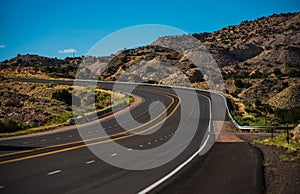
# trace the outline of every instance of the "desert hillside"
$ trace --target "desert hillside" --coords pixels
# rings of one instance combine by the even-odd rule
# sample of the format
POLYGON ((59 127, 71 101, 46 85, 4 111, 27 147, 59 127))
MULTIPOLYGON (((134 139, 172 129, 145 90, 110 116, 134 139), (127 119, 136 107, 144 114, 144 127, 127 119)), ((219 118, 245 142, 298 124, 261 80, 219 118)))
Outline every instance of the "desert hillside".
MULTIPOLYGON (((238 25, 227 27, 212 33, 192 34, 195 38, 199 40, 212 55, 221 70, 222 75, 225 82, 226 94, 235 104, 235 116, 242 124, 259 124, 263 121, 271 125, 285 122, 294 123, 299 122, 300 100, 300 12, 296 13, 276 14, 251 21, 244 21, 238 25)), ((102 80, 121 80, 125 77, 127 81, 145 82, 163 84, 174 84, 183 85, 187 80, 194 87, 208 89, 207 75, 181 53, 161 45, 184 41, 184 37, 189 35, 162 37, 149 45, 132 49, 123 50, 111 56, 105 57, 94 57, 90 56, 82 58, 53 59, 34 55, 20 55, 14 58, 0 63, 0 76, 9 77, 65 78, 74 78, 76 74, 82 78, 95 78, 102 80), (163 69, 160 64, 162 63, 176 67, 175 71, 170 67, 163 69), (142 71, 147 72, 146 75, 141 76, 142 71), (163 62, 158 65, 155 61, 163 62), (79 69, 79 64, 83 64, 79 69), (135 67, 137 63, 139 68, 135 67)))
POLYGON ((61 59, 54 58, 50 58, 36 55, 29 54, 23 55, 17 54, 19 55, 11 59, 0 62, 0 76, 7 77, 21 77, 42 78, 46 79, 53 78, 74 78, 79 65, 82 61, 81 57, 61 59))
MULTIPOLYGON (((297 115, 299 114, 300 92, 300 13, 289 13, 287 14, 275 14, 269 17, 265 17, 252 21, 245 21, 236 26, 229 26, 213 33, 207 33, 193 34, 210 52, 221 69, 222 74, 225 81, 227 95, 236 105, 238 119, 245 120, 246 124, 252 124, 268 119, 269 124, 273 124, 279 121, 275 118, 280 115, 286 117, 294 117, 289 121, 299 122, 297 115), (288 114, 288 110, 292 110, 292 113, 288 114), (257 120, 254 117, 262 119, 257 120)), ((160 38, 150 45, 136 49, 124 50, 114 57, 110 63, 103 72, 100 79, 107 80, 115 80, 134 64, 139 63, 144 60, 148 61, 155 60, 162 61, 175 66, 185 74, 194 87, 207 88, 207 84, 205 78, 201 71, 184 56, 171 49, 166 48, 156 45, 169 45, 173 43, 182 41, 182 36, 168 36, 160 38)), ((176 73, 167 76, 159 80, 155 80, 155 75, 160 71, 146 71, 150 74, 137 81, 156 83, 169 84, 170 77, 179 78, 176 73)), ((139 75, 139 71, 130 68, 130 76, 126 77, 131 81, 135 81, 135 75, 139 75)), ((286 118, 282 120, 290 120, 286 118)))

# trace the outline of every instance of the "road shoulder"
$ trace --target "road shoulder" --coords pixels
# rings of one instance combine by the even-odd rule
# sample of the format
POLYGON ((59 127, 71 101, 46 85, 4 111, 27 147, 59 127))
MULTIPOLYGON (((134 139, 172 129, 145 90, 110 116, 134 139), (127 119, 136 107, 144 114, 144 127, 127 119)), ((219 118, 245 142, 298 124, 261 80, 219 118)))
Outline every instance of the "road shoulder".
POLYGON ((263 155, 259 150, 235 136, 234 132, 228 123, 224 123, 219 138, 210 151, 203 156, 198 156, 186 171, 179 175, 161 190, 157 193, 175 193, 179 194, 188 193, 192 194, 195 193, 259 193, 265 193, 263 171, 263 155))

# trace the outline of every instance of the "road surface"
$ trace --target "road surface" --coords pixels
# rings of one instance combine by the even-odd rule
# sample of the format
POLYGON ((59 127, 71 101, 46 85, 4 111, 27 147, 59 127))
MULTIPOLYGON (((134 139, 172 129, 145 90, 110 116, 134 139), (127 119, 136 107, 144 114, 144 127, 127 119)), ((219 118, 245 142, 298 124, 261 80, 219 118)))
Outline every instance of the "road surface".
MULTIPOLYGON (((143 191, 148 191, 147 188, 169 174, 193 156, 199 149, 207 136, 207 132, 210 128, 211 110, 210 99, 197 92, 197 101, 191 97, 190 92, 184 89, 178 89, 182 97, 178 97, 172 89, 167 87, 138 86, 132 93, 144 99, 142 103, 130 110, 133 120, 124 120, 121 115, 103 120, 101 124, 108 135, 99 137, 97 128, 98 122, 86 125, 83 130, 74 129, 57 133, 7 140, 1 140, 0 145, 0 193, 137 193, 143 191), (110 143, 116 142, 126 148, 128 153, 137 150, 150 150, 160 146, 171 140, 176 133, 181 118, 185 118, 183 128, 187 129, 197 124, 195 134, 183 152, 166 164, 155 168, 143 170, 133 170, 120 168, 110 164, 98 158, 87 146, 102 145, 107 145, 108 149, 105 153, 108 159, 121 163, 126 161, 120 160, 119 153, 109 149, 110 143), (159 131, 148 133, 159 125, 161 125, 159 131), (162 103, 166 108, 166 112, 162 115, 161 108, 162 103), (133 130, 128 132, 123 129, 124 124, 133 130), (186 108, 182 109, 182 103, 189 104, 186 108), (200 110, 200 118, 194 115, 200 110), (81 136, 89 141, 83 142, 81 136), (160 104, 152 104, 158 100, 160 104), (120 120, 124 122, 120 127, 120 120), (149 110, 152 110, 150 115, 149 110)), ((180 148, 180 144, 173 149, 167 150, 160 156, 144 156, 150 159, 144 163, 150 163, 169 154, 180 148)), ((100 83, 101 88, 108 89, 112 87, 112 83, 100 83)), ((123 87, 126 92, 126 83, 123 87)), ((218 114, 216 110, 214 114, 218 114)))

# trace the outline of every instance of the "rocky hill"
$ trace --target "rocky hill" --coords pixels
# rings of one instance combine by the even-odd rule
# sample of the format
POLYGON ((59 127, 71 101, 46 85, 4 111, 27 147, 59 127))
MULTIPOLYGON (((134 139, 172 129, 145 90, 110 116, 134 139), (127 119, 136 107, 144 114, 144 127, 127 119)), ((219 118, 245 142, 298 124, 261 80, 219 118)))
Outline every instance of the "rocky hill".
MULTIPOLYGON (((213 33, 207 33, 193 34, 193 36, 200 41, 213 57, 220 68, 225 83, 227 96, 235 103, 238 114, 250 124, 261 121, 252 118, 268 117, 271 124, 281 122, 299 122, 300 115, 291 121, 286 118, 277 119, 279 113, 291 109, 293 114, 299 112, 300 105, 300 12, 296 13, 277 14, 267 17, 263 17, 253 21, 245 21, 235 26, 229 26, 213 33)), ((64 60, 53 59, 29 55, 21 56, 0 63, 0 76, 12 76, 23 75, 36 77, 42 75, 47 78, 51 77, 58 78, 67 77, 74 78, 79 63, 83 64, 77 75, 83 78, 95 77, 104 80, 115 80, 183 85, 190 82, 192 86, 205 89, 209 88, 208 72, 203 72, 191 61, 184 54, 172 49, 164 47, 165 44, 170 45, 175 42, 179 48, 181 43, 193 45, 193 42, 181 42, 186 41, 185 37, 191 35, 161 37, 151 44, 143 47, 121 51, 114 55, 107 57, 68 58, 64 60)))
MULTIPOLYGON (((213 33, 208 33, 192 34, 207 48, 214 58, 221 70, 226 87, 226 92, 229 98, 235 102, 240 115, 248 117, 257 116, 274 117, 274 111, 295 108, 298 110, 300 103, 300 13, 276 14, 269 17, 265 17, 252 21, 245 21, 236 26, 229 26, 213 33)), ((150 45, 134 49, 126 50, 121 52, 113 58, 100 77, 103 80, 113 80, 120 79, 120 75, 124 75, 124 70, 126 79, 130 81, 138 81, 156 83, 169 84, 170 76, 178 80, 178 72, 168 73, 161 80, 155 80, 156 74, 161 71, 147 71, 149 74, 139 79, 140 71, 130 68, 133 64, 142 63, 145 61, 160 61, 174 65, 177 69, 181 70, 192 83, 194 87, 207 88, 207 83, 206 76, 190 61, 183 55, 173 50, 156 45, 170 45, 174 42, 179 42, 183 40, 182 36, 169 36, 160 38, 150 45)), ((139 68, 146 67, 141 64, 139 68)), ((147 63, 146 66, 152 66, 147 63)))
POLYGON ((35 55, 25 54, 27 55, 20 55, 19 55, 11 59, 0 62, 0 76, 7 77, 31 77, 48 79, 51 78, 74 78, 76 74, 78 67, 82 60, 80 57, 72 58, 67 58, 63 60, 55 58, 51 58, 35 55))

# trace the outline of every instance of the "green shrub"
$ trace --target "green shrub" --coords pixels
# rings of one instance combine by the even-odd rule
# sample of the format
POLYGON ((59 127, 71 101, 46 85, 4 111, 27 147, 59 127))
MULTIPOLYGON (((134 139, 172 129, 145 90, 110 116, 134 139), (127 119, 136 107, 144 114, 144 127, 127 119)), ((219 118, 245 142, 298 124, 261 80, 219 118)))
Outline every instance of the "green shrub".
POLYGON ((52 117, 51 121, 50 121, 46 124, 54 124, 66 122, 68 119, 73 118, 74 115, 72 113, 66 112, 63 112, 59 113, 60 114, 53 116, 55 117, 52 117))
POLYGON ((25 127, 21 122, 9 119, 3 118, 4 119, 0 119, 0 133, 11 132, 19 131, 20 130, 25 129, 25 127))
POLYGON ((295 107, 287 109, 276 109, 274 112, 275 116, 279 118, 281 124, 282 123, 292 123, 296 124, 300 122, 300 106, 296 106, 298 107, 295 107))
POLYGON ((189 64, 189 67, 192 68, 196 68, 197 66, 196 65, 192 63, 193 64, 189 64))
POLYGON ((269 76, 266 74, 264 74, 259 71, 256 71, 255 73, 251 75, 251 78, 255 79, 258 78, 266 78, 269 76))
POLYGON ((234 67, 235 70, 241 69, 239 65, 237 63, 234 67))
POLYGON ((68 90, 64 89, 60 90, 59 90, 52 93, 52 98, 63 102, 70 106, 72 105, 72 95, 68 90))
POLYGON ((235 82, 234 82, 236 87, 239 88, 243 88, 244 87, 244 83, 241 81, 243 80, 237 79, 236 78, 235 82))

